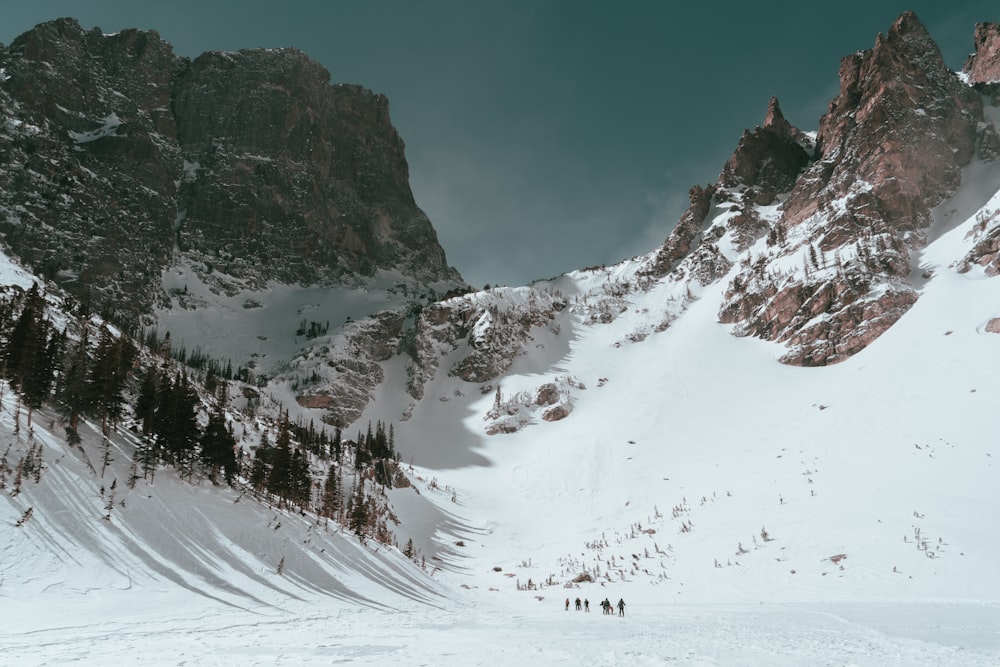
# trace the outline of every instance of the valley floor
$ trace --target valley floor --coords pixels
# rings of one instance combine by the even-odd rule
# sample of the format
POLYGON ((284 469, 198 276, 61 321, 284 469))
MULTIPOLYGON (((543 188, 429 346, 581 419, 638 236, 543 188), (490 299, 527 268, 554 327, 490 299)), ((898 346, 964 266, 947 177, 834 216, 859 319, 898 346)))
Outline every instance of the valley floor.
POLYGON ((317 599, 286 604, 281 608, 237 609, 181 594, 96 593, 54 608, 51 599, 35 608, 29 600, 7 605, 0 631, 3 665, 101 664, 114 665, 394 664, 399 665, 631 665, 1000 665, 1000 605, 967 603, 918 603, 762 604, 756 605, 630 604, 625 618, 602 616, 595 598, 590 613, 563 610, 562 588, 551 595, 541 600, 522 594, 461 592, 468 598, 449 609, 416 604, 393 613, 317 599))

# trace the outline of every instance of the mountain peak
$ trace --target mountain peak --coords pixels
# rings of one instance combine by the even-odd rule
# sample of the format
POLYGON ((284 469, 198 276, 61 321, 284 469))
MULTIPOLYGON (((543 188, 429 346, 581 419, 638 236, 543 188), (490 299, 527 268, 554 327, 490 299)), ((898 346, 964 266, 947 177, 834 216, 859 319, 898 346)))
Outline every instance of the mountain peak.
POLYGON ((889 32, 890 37, 894 35, 909 35, 916 34, 922 37, 930 38, 929 34, 924 26, 915 13, 911 10, 907 10, 901 14, 891 26, 889 32))
MULTIPOLYGON (((954 76, 945 64, 936 44, 913 12, 903 13, 870 49, 846 56, 840 66, 841 90, 822 119, 817 133, 815 160, 800 179, 796 173, 780 209, 780 230, 795 230, 799 246, 775 251, 775 257, 804 250, 809 268, 792 281, 783 276, 759 289, 746 289, 755 279, 749 266, 730 291, 730 311, 723 312, 723 321, 741 322, 742 331, 790 345, 785 362, 807 365, 834 363, 862 349, 895 322, 919 296, 909 280, 913 252, 921 248, 932 220, 932 209, 958 190, 964 168, 977 154, 977 144, 987 146, 991 126, 984 119, 981 96, 954 76), (844 256, 859 255, 858 247, 880 261, 860 268, 857 277, 823 272, 823 253, 844 256)), ((773 165, 772 153, 748 152, 751 135, 745 135, 723 173, 740 177, 731 183, 749 186, 747 157, 753 155, 755 164, 773 165)), ((782 123, 775 100, 768 112, 772 126, 782 123)), ((776 248, 782 235, 774 231, 776 248)))
POLYGON ((776 96, 772 96, 769 101, 763 127, 768 128, 773 128, 784 134, 789 133, 792 127, 784 117, 781 111, 778 100, 776 96))
POLYGON ((778 193, 789 190, 802 169, 809 161, 808 153, 797 140, 798 132, 783 116, 777 98, 772 96, 769 101, 763 127, 757 127, 752 131, 745 131, 734 153, 724 167, 719 180, 724 187, 744 186, 753 189, 753 198, 760 204, 769 204, 778 193))

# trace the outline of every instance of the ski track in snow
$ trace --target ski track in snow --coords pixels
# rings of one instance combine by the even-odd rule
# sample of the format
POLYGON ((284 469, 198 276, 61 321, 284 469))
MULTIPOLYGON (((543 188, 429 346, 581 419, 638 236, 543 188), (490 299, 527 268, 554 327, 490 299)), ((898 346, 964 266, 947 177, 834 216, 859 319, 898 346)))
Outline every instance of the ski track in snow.
POLYGON ((437 610, 422 606, 390 613, 364 608, 328 609, 317 603, 255 613, 197 607, 180 611, 174 599, 165 605, 170 613, 130 618, 121 607, 99 621, 50 626, 23 633, 0 631, 4 664, 33 665, 89 664, 116 665, 145 665, 386 664, 387 660, 403 665, 559 665, 563 664, 650 665, 990 665, 1000 660, 1000 609, 994 606, 954 606, 942 613, 928 605, 832 606, 758 605, 629 605, 626 617, 563 610, 560 598, 514 605, 512 600, 466 603, 453 610, 437 610), (947 624, 952 620, 980 623, 992 642, 991 647, 962 647, 947 624))

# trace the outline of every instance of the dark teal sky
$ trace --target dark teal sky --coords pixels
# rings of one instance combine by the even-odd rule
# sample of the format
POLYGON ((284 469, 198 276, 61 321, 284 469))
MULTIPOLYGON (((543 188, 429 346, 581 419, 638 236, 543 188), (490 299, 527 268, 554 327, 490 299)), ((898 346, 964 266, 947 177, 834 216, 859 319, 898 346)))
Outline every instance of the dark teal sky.
POLYGON ((525 0, 488 2, 432 0, 272 1, 4 0, 0 5, 0 42, 7 44, 34 24, 62 16, 75 16, 84 27, 156 29, 181 55, 193 57, 205 50, 294 46, 328 67, 334 82, 358 83, 388 96, 393 122, 406 143, 412 185, 418 204, 429 214, 450 261, 471 284, 520 284, 584 266, 613 262, 657 247, 686 207, 689 187, 714 181, 745 128, 761 124, 770 95, 777 95, 787 118, 800 129, 813 130, 838 86, 837 73, 841 56, 870 47, 901 12, 913 8, 939 44, 949 65, 957 70, 971 50, 975 22, 1000 20, 997 0, 784 2, 717 2, 525 0))

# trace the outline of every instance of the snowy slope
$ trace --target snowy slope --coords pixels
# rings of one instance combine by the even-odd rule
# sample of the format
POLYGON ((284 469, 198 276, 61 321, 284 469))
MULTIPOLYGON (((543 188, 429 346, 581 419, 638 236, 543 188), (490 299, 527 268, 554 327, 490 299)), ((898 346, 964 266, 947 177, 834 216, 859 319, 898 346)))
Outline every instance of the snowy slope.
MULTIPOLYGON (((33 439, 45 447, 41 482, 25 481, 20 495, 4 493, 1 596, 20 612, 0 626, 0 641, 13 664, 133 664, 138 650, 149 664, 246 664, 354 662, 360 664, 574 664, 593 658, 612 664, 995 664, 1000 658, 1000 569, 994 565, 1000 539, 992 526, 1000 500, 997 465, 997 337, 984 324, 1000 314, 1000 280, 955 269, 982 214, 962 193, 942 209, 941 233, 919 260, 928 276, 916 305, 868 349, 837 366, 803 369, 777 363, 782 347, 732 333, 716 321, 724 280, 690 294, 667 279, 644 290, 621 292, 644 260, 562 277, 558 286, 574 303, 500 382, 503 395, 517 395, 563 377, 573 409, 567 418, 550 423, 536 418, 516 434, 484 435, 494 395, 440 372, 404 421, 401 365, 385 362, 386 379, 365 418, 391 418, 417 488, 391 491, 402 531, 431 557, 427 576, 392 548, 366 546, 313 518, 274 511, 232 491, 178 481, 168 470, 127 490, 130 448, 127 434, 115 440, 114 460, 102 480, 90 430, 90 463, 50 431, 51 415, 36 415, 33 439), (591 310, 609 299, 622 306, 611 323, 594 324, 591 310), (626 599, 626 618, 602 618, 597 601, 626 599), (563 611, 563 601, 587 597, 592 612, 563 611), (110 480, 119 479, 110 520, 105 520, 110 480), (594 583, 571 581, 586 572, 594 583)), ((29 446, 26 425, 15 435, 16 403, 8 390, 0 414, 0 428, 19 452, 29 446)), ((993 196, 984 210, 1000 209, 1000 196, 993 196)))
MULTIPOLYGON (((868 349, 839 365, 813 370, 777 364, 780 346, 730 335, 729 327, 716 323, 724 280, 706 288, 673 325, 636 343, 621 342, 663 313, 665 296, 657 290, 633 295, 629 309, 608 326, 587 326, 569 312, 562 328, 571 341, 569 354, 553 368, 504 378, 505 393, 532 389, 559 373, 577 378, 572 416, 556 423, 540 422, 512 435, 468 439, 466 449, 490 462, 443 474, 473 519, 489 532, 472 552, 486 565, 502 567, 476 585, 510 587, 506 572, 537 582, 552 576, 559 584, 587 571, 607 584, 634 581, 661 598, 694 601, 1000 599, 1000 569, 993 565, 998 543, 988 519, 1000 505, 995 441, 1000 395, 995 385, 1000 337, 985 330, 988 320, 1000 316, 1000 283, 974 270, 960 275, 954 268, 977 217, 973 215, 931 244, 921 259, 922 269, 933 273, 913 310, 868 349)), ((400 431, 401 442, 414 442, 414 461, 435 460, 442 445, 433 436, 442 408, 429 402, 400 431)), ((480 433, 493 396, 468 399, 462 407, 467 432, 480 433)), ((581 293, 593 276, 577 275, 581 293)), ((1000 209, 1000 197, 994 197, 985 208, 1000 209)))
MULTIPOLYGON (((12 472, 0 497, 0 599, 9 613, 0 626, 3 660, 15 664, 134 664, 138 653, 150 664, 245 664, 357 662, 363 664, 577 664, 586 659, 615 664, 997 664, 1000 660, 1000 535, 994 527, 999 509, 1000 337, 987 324, 1000 316, 1000 280, 963 261, 977 241, 1000 225, 1000 166, 976 163, 967 170, 963 189, 936 209, 930 244, 912 266, 920 297, 898 322, 860 353, 830 367, 804 368, 777 363, 787 348, 746 336, 718 321, 729 277, 701 282, 693 259, 657 281, 643 273, 652 255, 522 288, 465 296, 469 301, 522 303, 544 289, 564 295, 569 305, 539 327, 505 376, 488 383, 465 382, 445 372, 472 344, 448 349, 418 401, 405 391, 409 371, 404 356, 379 362, 384 378, 348 436, 375 419, 390 422, 414 487, 390 490, 400 543, 409 537, 427 561, 422 570, 394 548, 362 543, 333 523, 269 507, 232 489, 181 480, 170 469, 128 487, 135 442, 126 430, 112 439, 111 462, 102 475, 100 433, 86 424, 83 449, 67 447, 53 413, 41 411, 30 428, 6 385, 0 403, 0 442, 11 469, 31 451, 44 462, 37 477, 25 475, 16 494, 12 472), (566 415, 548 422, 535 396, 552 386, 566 415), (597 601, 626 599, 625 619, 598 618, 597 601), (487 435, 500 412, 517 424, 515 432, 487 435), (592 613, 564 611, 564 600, 579 597, 589 600, 592 613)), ((254 358, 261 373, 279 373, 297 353, 321 364, 320 353, 292 335, 300 320, 332 321, 334 340, 343 321, 407 302, 387 275, 381 289, 348 293, 276 286, 269 293, 215 292, 192 272, 177 266, 164 280, 176 299, 212 304, 212 309, 163 311, 158 317, 176 341, 202 340, 212 355, 254 358)), ((764 243, 743 249, 723 230, 716 245, 731 274, 764 243)), ((27 288, 33 277, 0 256, 2 284, 27 288)), ((782 259, 792 272, 803 264, 804 246, 782 259)), ((484 315, 471 328, 471 336, 486 336, 493 322, 484 315)), ((723 229, 730 211, 715 207, 709 223, 723 229)), ((763 220, 776 211, 758 207, 763 220)))
POLYGON ((19 411, 12 392, 6 391, 0 416, 0 426, 10 446, 3 455, 13 469, 32 445, 40 447, 43 466, 39 475, 25 475, 20 485, 15 485, 15 473, 6 475, 5 503, 0 504, 4 525, 18 527, 4 532, 4 579, 16 597, 51 605, 52 599, 76 600, 136 589, 158 593, 179 589, 238 608, 266 607, 283 600, 319 595, 356 604, 385 608, 401 597, 417 599, 426 604, 441 604, 442 589, 395 552, 362 545, 335 525, 269 507, 235 489, 179 480, 175 471, 162 468, 151 480, 139 478, 131 489, 128 484, 135 443, 127 432, 111 438, 111 463, 105 470, 102 450, 87 444, 100 441, 99 425, 82 427, 83 448, 67 447, 61 432, 53 434, 54 415, 36 412, 31 429, 21 409, 19 433, 14 427, 19 411), (367 576, 345 579, 344 573, 364 572, 367 576))

